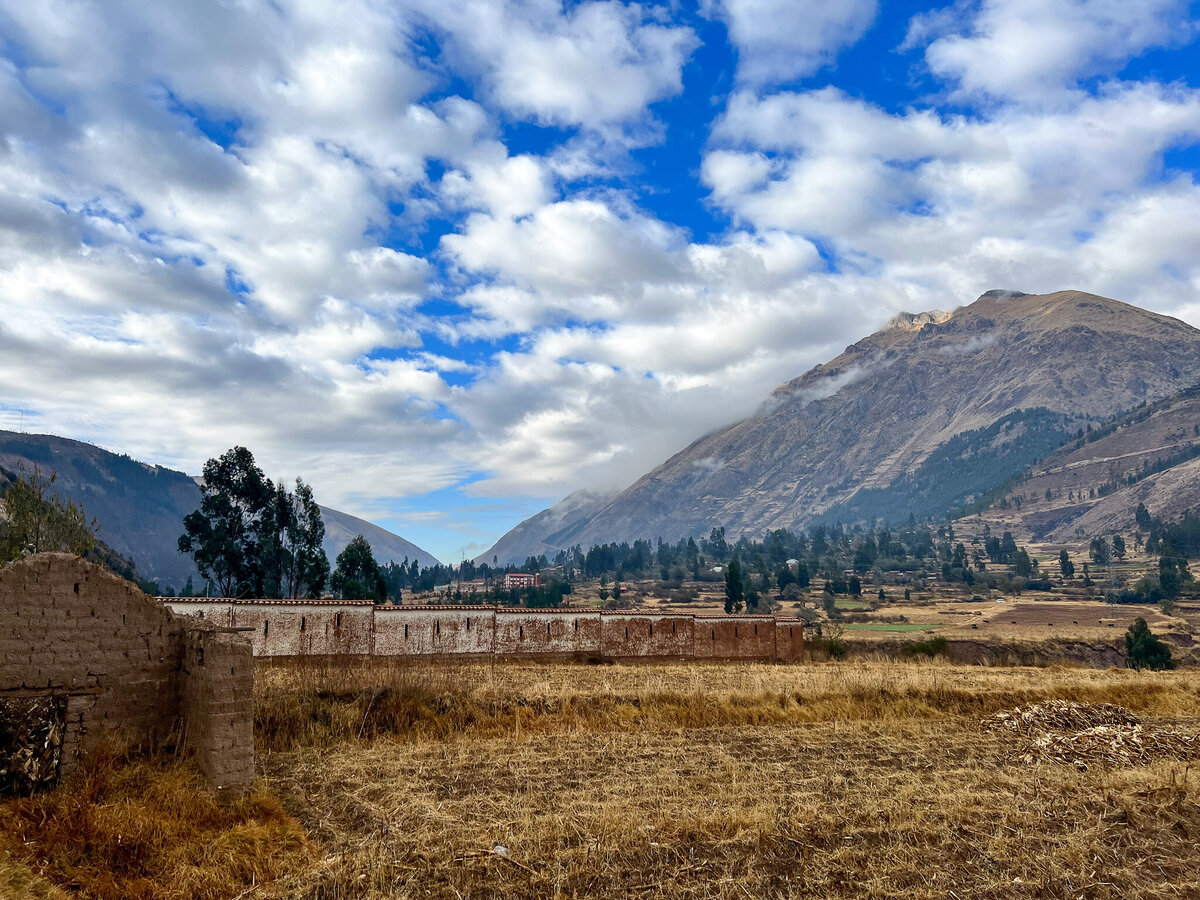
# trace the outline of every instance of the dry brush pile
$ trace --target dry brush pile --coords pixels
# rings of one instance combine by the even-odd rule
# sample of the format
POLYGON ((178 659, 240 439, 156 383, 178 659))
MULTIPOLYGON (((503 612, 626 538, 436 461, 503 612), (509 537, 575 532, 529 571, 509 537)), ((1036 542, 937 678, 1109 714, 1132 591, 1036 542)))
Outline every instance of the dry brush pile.
POLYGON ((1147 725, 1126 708, 1108 703, 1084 704, 1061 700, 1050 700, 1045 702, 996 713, 984 721, 985 728, 1015 733, 1023 737, 1023 745, 1012 754, 1023 763, 1048 762, 1069 764, 1085 771, 1090 766, 1126 767, 1148 764, 1158 760, 1200 760, 1200 733, 1183 731, 1159 724, 1147 725))

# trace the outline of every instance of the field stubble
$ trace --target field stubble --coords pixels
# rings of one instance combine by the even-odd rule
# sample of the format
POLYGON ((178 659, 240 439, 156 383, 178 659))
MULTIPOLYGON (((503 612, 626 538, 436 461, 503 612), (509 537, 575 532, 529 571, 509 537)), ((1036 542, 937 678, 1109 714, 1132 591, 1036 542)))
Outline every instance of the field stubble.
POLYGON ((394 665, 271 666, 259 670, 259 739, 266 782, 322 849, 320 861, 279 882, 264 895, 294 898, 499 897, 1200 897, 1200 775, 1192 760, 1167 755, 1137 766, 1029 764, 1016 759, 1014 736, 981 728, 981 717, 1020 705, 1053 699, 1122 704, 1147 723, 1197 731, 1198 688, 1189 674, 1068 669, 995 669, 881 662, 797 666, 745 665, 585 666, 525 664, 413 667, 394 665))

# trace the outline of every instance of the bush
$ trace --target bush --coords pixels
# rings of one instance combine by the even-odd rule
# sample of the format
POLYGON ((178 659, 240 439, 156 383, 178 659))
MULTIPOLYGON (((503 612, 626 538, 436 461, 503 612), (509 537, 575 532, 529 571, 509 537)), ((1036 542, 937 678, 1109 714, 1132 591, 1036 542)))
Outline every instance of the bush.
POLYGON ((909 644, 904 652, 912 656, 922 655, 930 658, 947 655, 948 645, 947 639, 943 636, 936 636, 909 644))
POLYGON ((1174 668, 1175 664, 1168 646, 1150 632, 1146 620, 1139 617, 1128 630, 1125 637, 1127 655, 1126 666, 1134 669, 1165 670, 1174 668))

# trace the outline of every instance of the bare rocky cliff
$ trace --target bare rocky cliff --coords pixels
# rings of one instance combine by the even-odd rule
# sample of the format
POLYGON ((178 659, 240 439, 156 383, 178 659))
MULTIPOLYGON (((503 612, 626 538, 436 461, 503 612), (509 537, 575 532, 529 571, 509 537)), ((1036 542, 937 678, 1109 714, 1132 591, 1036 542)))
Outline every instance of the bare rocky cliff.
POLYGON ((846 520, 932 515, 987 490, 1055 450, 1077 426, 1180 391, 1200 377, 1200 332, 1183 322, 1110 299, 1073 290, 1041 295, 993 290, 951 313, 902 314, 880 331, 848 347, 842 355, 777 388, 755 416, 692 444, 600 507, 539 538, 558 547, 663 536, 670 539, 707 532, 714 525, 725 525, 728 535, 759 535, 776 528, 801 526, 821 516, 846 520))

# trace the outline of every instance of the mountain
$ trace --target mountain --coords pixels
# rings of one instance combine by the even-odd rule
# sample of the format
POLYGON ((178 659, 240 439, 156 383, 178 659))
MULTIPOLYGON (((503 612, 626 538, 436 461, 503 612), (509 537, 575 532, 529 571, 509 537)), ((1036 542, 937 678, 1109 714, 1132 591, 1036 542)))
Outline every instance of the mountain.
POLYGON ((349 514, 321 505, 322 518, 326 528, 326 535, 323 545, 332 567, 335 563, 337 556, 354 537, 361 533, 371 545, 375 558, 380 564, 417 560, 422 567, 433 566, 439 562, 433 555, 409 541, 381 527, 349 514))
MULTIPOLYGON (((714 525, 725 525, 728 536, 759 535, 776 528, 801 526, 818 519, 847 521, 941 515, 994 488, 1061 446, 1080 426, 1180 392, 1197 378, 1200 332, 1181 321, 1077 290, 1035 296, 1013 291, 991 291, 956 311, 898 315, 882 330, 846 348, 842 355, 777 388, 754 416, 693 443, 603 505, 569 518, 568 524, 540 540, 560 546, 661 537, 705 534, 714 525)), ((527 550, 510 537, 531 519, 500 540, 514 559, 527 550)))
POLYGON ((582 490, 572 493, 557 504, 525 520, 508 532, 486 552, 472 560, 476 564, 491 564, 495 556, 502 565, 508 562, 522 563, 530 556, 538 556, 544 553, 553 556, 561 546, 558 533, 570 530, 574 525, 592 515, 610 501, 614 495, 582 490))
POLYGON ((1200 509, 1200 384, 1160 401, 1140 406, 1108 424, 1077 438, 1036 464, 1022 478, 978 516, 980 523, 988 523, 993 531, 1010 530, 1021 541, 1079 542, 1079 538, 1133 530, 1137 505, 1144 504, 1152 516, 1176 521, 1187 511, 1200 509), (1023 499, 1019 507, 1010 499, 1018 494, 1023 499))
MULTIPOLYGON (((44 474, 57 473, 54 492, 81 504, 89 518, 95 517, 100 525, 99 537, 115 551, 133 561, 142 577, 179 590, 195 571, 190 559, 176 550, 184 516, 199 507, 201 495, 195 480, 182 472, 143 463, 87 443, 50 435, 38 435, 0 431, 0 468, 14 473, 38 466, 44 474)), ((416 558, 423 566, 436 563, 434 556, 402 538, 368 522, 330 508, 321 507, 327 533, 324 545, 332 566, 337 554, 360 532, 370 541, 380 563, 416 558)))

